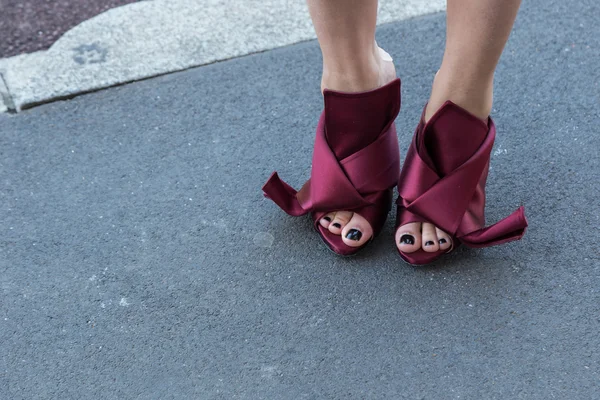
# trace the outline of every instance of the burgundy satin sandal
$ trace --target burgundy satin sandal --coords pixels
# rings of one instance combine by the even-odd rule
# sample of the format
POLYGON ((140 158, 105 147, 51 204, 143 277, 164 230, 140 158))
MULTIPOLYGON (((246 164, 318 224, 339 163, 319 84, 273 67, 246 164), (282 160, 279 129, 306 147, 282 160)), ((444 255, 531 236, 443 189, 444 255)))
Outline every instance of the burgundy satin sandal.
POLYGON ((381 231, 392 204, 393 188, 396 184, 399 172, 399 147, 394 121, 400 109, 400 80, 396 79, 383 87, 364 93, 343 93, 324 89, 324 108, 317 126, 310 178, 298 192, 281 180, 275 171, 263 187, 264 194, 290 215, 299 216, 311 213, 315 228, 329 248, 339 255, 351 255, 363 248, 370 240, 360 247, 350 247, 343 242, 341 235, 335 235, 320 225, 320 219, 332 211, 351 211, 359 214, 369 222, 375 236, 381 231))
POLYGON ((495 224, 485 228, 485 186, 488 173, 491 153, 496 131, 494 123, 489 117, 487 125, 475 116, 448 100, 428 122, 424 123, 424 111, 407 154, 398 183, 399 196, 397 206, 396 233, 400 226, 413 222, 429 222, 450 235, 453 242, 450 250, 430 253, 420 249, 412 253, 405 253, 398 250, 401 257, 410 264, 416 265, 428 264, 462 244, 472 248, 482 248, 514 241, 522 238, 528 224, 522 207, 495 224))

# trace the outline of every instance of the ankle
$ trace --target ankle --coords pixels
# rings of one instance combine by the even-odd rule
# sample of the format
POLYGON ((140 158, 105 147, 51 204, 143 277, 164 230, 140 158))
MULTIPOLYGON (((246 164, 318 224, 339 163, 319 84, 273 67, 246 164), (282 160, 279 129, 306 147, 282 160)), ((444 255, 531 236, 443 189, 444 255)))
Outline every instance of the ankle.
POLYGON ((493 76, 480 79, 465 79, 465 75, 454 76, 440 69, 435 76, 430 97, 425 114, 425 121, 428 121, 443 104, 449 100, 468 111, 486 123, 492 109, 493 97, 493 76))
POLYGON ((327 89, 344 92, 362 92, 374 89, 379 87, 380 75, 380 70, 378 62, 372 58, 362 63, 358 64, 332 67, 328 66, 324 66, 321 85, 321 90, 327 89))
POLYGON ((327 89, 350 93, 363 92, 379 88, 396 79, 396 70, 392 59, 389 54, 379 47, 374 42, 374 47, 365 52, 359 54, 355 52, 346 57, 341 57, 332 61, 324 62, 323 73, 321 84, 321 91, 327 89), (342 60, 351 60, 346 63, 342 60))

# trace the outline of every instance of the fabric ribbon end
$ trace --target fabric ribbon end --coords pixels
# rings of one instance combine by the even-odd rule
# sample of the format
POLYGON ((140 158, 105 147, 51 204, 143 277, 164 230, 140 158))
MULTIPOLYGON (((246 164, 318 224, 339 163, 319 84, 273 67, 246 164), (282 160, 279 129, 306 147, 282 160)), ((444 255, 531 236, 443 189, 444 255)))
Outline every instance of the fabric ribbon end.
POLYGON ((270 199, 278 205, 283 211, 292 216, 300 216, 308 213, 310 211, 302 208, 297 198, 297 191, 285 182, 280 179, 277 172, 273 172, 265 184, 262 189, 264 196, 270 199))
POLYGON ((518 240, 522 238, 528 225, 523 206, 522 206, 507 217, 492 225, 459 237, 458 238, 462 243, 469 247, 478 248, 488 247, 502 244, 518 240))

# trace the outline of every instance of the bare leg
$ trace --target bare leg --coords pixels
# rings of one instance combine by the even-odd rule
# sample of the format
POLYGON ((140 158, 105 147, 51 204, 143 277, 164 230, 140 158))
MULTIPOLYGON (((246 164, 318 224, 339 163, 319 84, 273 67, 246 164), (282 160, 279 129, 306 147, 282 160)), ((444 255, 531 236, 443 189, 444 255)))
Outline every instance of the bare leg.
MULTIPOLYGON (((345 92, 363 92, 383 86, 396 78, 394 66, 389 55, 379 48, 375 41, 375 35, 377 12, 377 0, 307 0, 311 17, 315 28, 323 56, 323 71, 321 89, 328 89, 345 92)), ((372 228, 364 218, 349 211, 340 210, 328 214, 320 221, 321 225, 335 235, 341 235, 347 245, 355 247, 363 245, 373 234, 372 228)))
MULTIPOLYGON (((432 117, 445 101, 450 100, 469 111, 483 120, 487 120, 492 107, 493 95, 493 80, 496 67, 513 25, 521 0, 447 0, 447 28, 446 47, 441 67, 435 77, 425 116, 426 121, 432 117)), ((401 251, 408 253, 421 248, 426 251, 433 252, 450 248, 450 236, 428 223, 412 223, 400 227, 396 233, 396 242, 401 251)))
POLYGON ((309 10, 323 55, 323 71, 322 88, 348 92, 360 92, 370 90, 382 86, 395 78, 395 73, 392 63, 382 61, 381 55, 375 41, 375 35, 378 0, 307 0, 309 10))

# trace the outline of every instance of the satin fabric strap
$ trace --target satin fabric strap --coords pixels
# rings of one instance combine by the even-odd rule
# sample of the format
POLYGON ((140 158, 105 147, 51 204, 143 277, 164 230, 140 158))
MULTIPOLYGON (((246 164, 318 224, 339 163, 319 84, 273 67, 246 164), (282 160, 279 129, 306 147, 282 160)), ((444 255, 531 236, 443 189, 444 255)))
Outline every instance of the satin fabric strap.
POLYGON ((272 174, 268 181, 263 187, 264 195, 272 200, 283 210, 290 215, 298 216, 313 212, 329 212, 333 210, 353 210, 372 205, 377 201, 377 193, 392 187, 397 179, 399 171, 399 151, 396 133, 394 125, 390 124, 387 128, 374 142, 355 153, 341 160, 337 160, 325 137, 325 113, 323 112, 319 120, 312 161, 311 177, 298 192, 280 179, 276 172, 272 174))
POLYGON ((440 177, 420 156, 416 145, 418 134, 414 137, 403 167, 403 174, 398 186, 399 196, 397 203, 399 207, 398 226, 411 222, 429 222, 455 237, 467 246, 474 247, 485 247, 516 240, 523 236, 526 223, 523 206, 504 219, 493 225, 483 229, 483 215, 472 216, 472 220, 481 222, 462 224, 481 179, 483 173, 487 171, 496 130, 493 122, 490 118, 488 134, 479 148, 466 162, 444 177, 440 177))
POLYGON ((498 245, 520 239, 524 235, 527 224, 523 205, 507 217, 488 227, 480 229, 457 237, 461 242, 469 247, 476 248, 480 248, 498 245))

